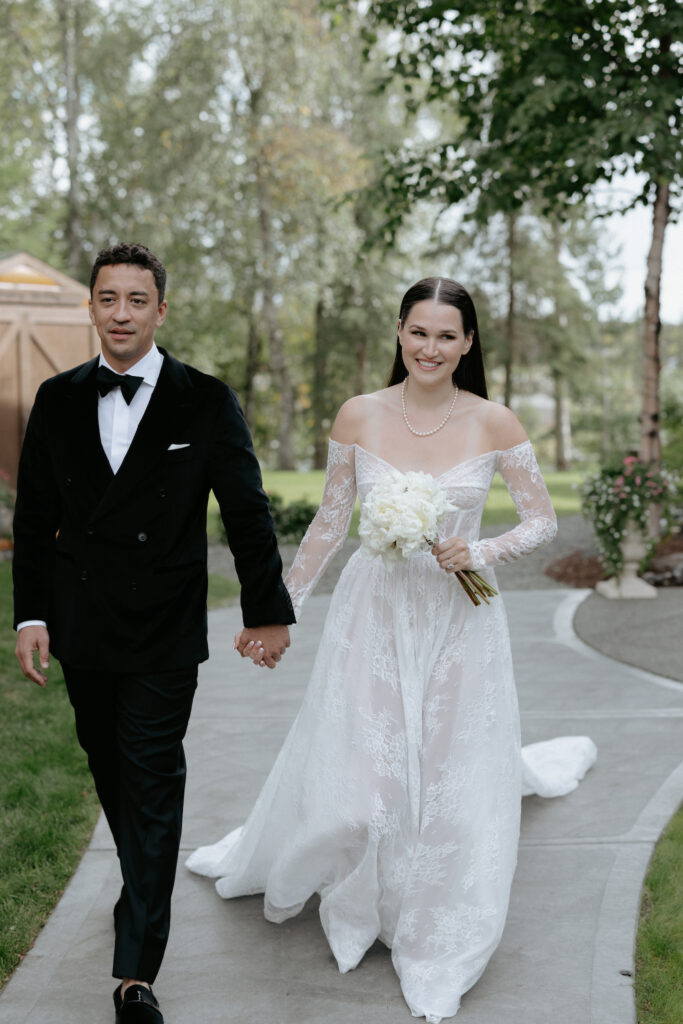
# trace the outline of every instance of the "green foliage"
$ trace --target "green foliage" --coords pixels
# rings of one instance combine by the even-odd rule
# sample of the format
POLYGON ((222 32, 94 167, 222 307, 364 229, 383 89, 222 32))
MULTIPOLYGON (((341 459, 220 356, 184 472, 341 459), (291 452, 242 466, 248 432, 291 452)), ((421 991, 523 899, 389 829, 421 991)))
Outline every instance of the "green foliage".
POLYGON ((571 400, 582 451, 591 456, 630 440, 631 393, 622 389, 622 365, 630 372, 632 337, 605 345, 595 315, 605 263, 584 219, 567 202, 573 175, 580 196, 595 166, 609 177, 621 127, 636 161, 647 173, 656 147, 658 171, 666 176, 677 148, 680 84, 675 45, 666 51, 666 30, 675 38, 682 15, 671 3, 637 6, 624 0, 516 5, 468 0, 458 7, 417 2, 370 4, 370 21, 363 21, 357 4, 223 0, 100 3, 95 0, 13 0, 0 6, 0 102, 4 113, 0 171, 0 250, 25 249, 67 270, 70 172, 78 188, 82 279, 96 249, 123 237, 144 240, 164 258, 169 270, 169 316, 158 340, 175 354, 228 381, 238 392, 265 464, 283 464, 283 441, 295 450, 291 464, 322 466, 331 420, 346 397, 381 387, 393 360, 395 314, 402 288, 424 274, 447 273, 469 284, 477 300, 496 398, 505 394, 504 374, 514 382, 513 395, 549 394, 571 400), (76 33, 75 78, 80 104, 78 159, 71 172, 66 164, 66 65, 60 35, 59 7, 69 8, 76 33), (460 230, 439 217, 439 206, 462 200, 460 230), (505 239, 506 217, 515 217, 518 243, 511 253, 505 239), (542 214, 553 196, 568 224, 542 214), (514 323, 508 332, 509 284, 515 291, 514 323), (598 414, 602 389, 619 396, 598 414), (391 75, 377 88, 389 52, 391 75), (667 134, 661 134, 662 111, 670 106, 667 134), (363 53, 362 27, 376 45, 363 53), (374 187, 383 181, 386 210, 374 187))
POLYGON ((10 480, 8 474, 0 468, 0 538, 8 538, 12 536, 12 524, 14 504, 14 494, 10 486, 10 480))
POLYGON ((100 808, 85 758, 76 740, 72 711, 57 663, 52 664, 48 686, 43 691, 22 676, 13 654, 14 635, 11 629, 11 575, 9 562, 0 562, 0 758, 0 983, 1 987, 34 940, 70 878, 89 839, 100 808))
POLYGON ((663 463, 673 470, 678 470, 683 464, 683 354, 677 356, 672 354, 663 362, 666 369, 662 391, 662 409, 663 463))
POLYGON ((387 228, 395 231, 415 198, 437 197, 452 205, 476 192, 482 219, 499 210, 509 211, 539 197, 548 212, 587 195, 595 183, 622 170, 625 157, 647 176, 641 199, 650 201, 657 181, 669 181, 678 195, 682 184, 681 120, 683 83, 679 41, 683 32, 683 7, 675 0, 644 4, 636 0, 547 0, 539 4, 506 3, 502 0, 461 0, 456 9, 449 4, 424 4, 417 0, 374 0, 369 9, 376 26, 386 24, 403 35, 403 46, 394 45, 387 63, 390 77, 412 82, 422 80, 427 101, 451 102, 456 95, 463 128, 424 150, 394 154, 386 176, 387 228))
POLYGON ((231 604, 239 597, 240 591, 239 583, 233 580, 215 573, 210 573, 208 579, 207 609, 211 610, 231 604))
POLYGON ((0 469, 0 504, 3 508, 14 509, 14 495, 10 487, 10 479, 8 474, 4 470, 0 469))
POLYGON ((280 494, 270 492, 269 496, 272 516, 274 521, 276 534, 280 542, 287 543, 300 543, 317 510, 317 505, 301 498, 286 503, 280 494))
MULTIPOLYGON (((277 475, 280 480, 287 478, 290 482, 287 498, 276 492, 269 491, 270 509, 274 522, 276 535, 280 543, 300 543, 318 508, 319 500, 312 501, 306 496, 306 492, 318 493, 318 478, 325 474, 301 474, 280 470, 277 475), (314 477, 313 485, 310 489, 298 482, 301 477, 314 477)), ((222 543, 227 544, 227 536, 222 521, 218 518, 217 530, 218 536, 222 543)), ((209 509, 209 519, 216 508, 213 496, 209 509)), ((321 491, 323 480, 320 484, 321 491)))
POLYGON ((671 473, 640 461, 632 455, 605 466, 587 478, 581 490, 583 513, 593 524, 605 566, 615 576, 619 576, 623 566, 622 543, 625 537, 627 522, 633 522, 640 528, 644 536, 649 535, 649 520, 651 507, 657 506, 661 518, 667 521, 671 515, 673 502, 677 494, 678 479, 671 473))
POLYGON ((640 921, 637 936, 635 985, 639 1024, 679 1024, 683 1017, 683 874, 680 869, 683 858, 683 807, 674 816, 656 846, 643 887, 640 921))

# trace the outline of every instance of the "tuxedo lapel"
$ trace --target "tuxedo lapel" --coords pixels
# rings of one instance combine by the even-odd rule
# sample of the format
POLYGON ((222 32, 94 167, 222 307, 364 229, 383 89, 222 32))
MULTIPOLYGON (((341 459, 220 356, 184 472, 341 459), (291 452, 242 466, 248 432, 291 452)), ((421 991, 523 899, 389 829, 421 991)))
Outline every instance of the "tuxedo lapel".
POLYGON ((159 463, 171 442, 181 436, 188 413, 192 406, 192 385, 184 366, 161 348, 164 359, 158 381, 126 455, 117 473, 111 477, 109 486, 96 512, 96 517, 100 517, 110 511, 128 496, 147 475, 150 469, 159 463))
POLYGON ((100 499, 106 491, 114 475, 101 443, 98 418, 98 394, 95 379, 99 358, 98 356, 81 367, 71 380, 66 396, 64 415, 67 444, 66 451, 87 471, 83 479, 100 499))

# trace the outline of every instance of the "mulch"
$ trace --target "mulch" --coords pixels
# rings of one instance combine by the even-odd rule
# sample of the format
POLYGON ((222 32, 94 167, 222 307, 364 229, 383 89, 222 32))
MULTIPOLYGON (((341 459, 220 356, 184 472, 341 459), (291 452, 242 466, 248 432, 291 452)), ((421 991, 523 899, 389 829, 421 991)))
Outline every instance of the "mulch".
POLYGON ((583 550, 578 550, 551 563, 545 570, 546 575, 565 585, 582 589, 593 588, 599 580, 606 579, 606 575, 599 557, 583 550))
MULTIPOLYGON (((594 588, 597 582, 607 578, 599 557, 593 553, 584 550, 577 551, 558 559, 545 568, 546 575, 565 585, 578 588, 594 588)), ((661 559, 667 556, 683 552, 683 532, 672 536, 660 542, 655 549, 654 558, 661 559)))

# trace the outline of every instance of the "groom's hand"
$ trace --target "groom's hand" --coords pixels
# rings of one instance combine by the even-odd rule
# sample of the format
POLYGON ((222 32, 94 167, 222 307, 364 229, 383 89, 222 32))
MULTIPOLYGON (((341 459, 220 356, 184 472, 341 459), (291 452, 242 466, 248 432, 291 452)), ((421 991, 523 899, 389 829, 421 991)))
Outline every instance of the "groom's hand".
POLYGON ((257 665, 274 668, 290 645, 289 631, 286 625, 268 625, 259 627, 244 628, 235 638, 235 647, 242 657, 250 657, 257 665))
POLYGON ((34 665, 34 653, 38 651, 41 668, 47 670, 49 663, 49 635, 46 627, 35 625, 25 626, 18 631, 15 654, 20 664, 22 671, 25 676, 44 688, 47 682, 47 676, 42 672, 38 671, 34 665))

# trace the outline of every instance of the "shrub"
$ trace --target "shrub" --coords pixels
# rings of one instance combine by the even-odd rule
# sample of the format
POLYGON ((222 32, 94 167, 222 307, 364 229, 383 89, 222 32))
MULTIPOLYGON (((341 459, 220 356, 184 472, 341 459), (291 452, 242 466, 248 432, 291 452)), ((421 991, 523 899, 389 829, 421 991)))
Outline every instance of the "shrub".
POLYGON ((647 537, 649 530, 649 520, 652 507, 657 506, 666 526, 671 522, 678 493, 678 479, 671 471, 640 461, 635 455, 629 455, 619 461, 603 466, 598 472, 587 477, 581 489, 583 515, 593 523, 605 567, 618 577, 623 567, 622 545, 628 520, 635 523, 647 537))
POLYGON ((317 511, 316 505, 304 499, 295 500, 286 506, 282 497, 276 493, 270 493, 269 498, 277 536, 280 542, 300 543, 310 523, 317 511))
MULTIPOLYGON (((300 543, 309 525, 317 511, 318 506, 304 499, 295 500, 286 505, 281 495, 269 492, 270 508, 274 522, 276 535, 280 543, 300 543)), ((220 519, 220 537, 223 543, 228 543, 223 523, 220 519)))

